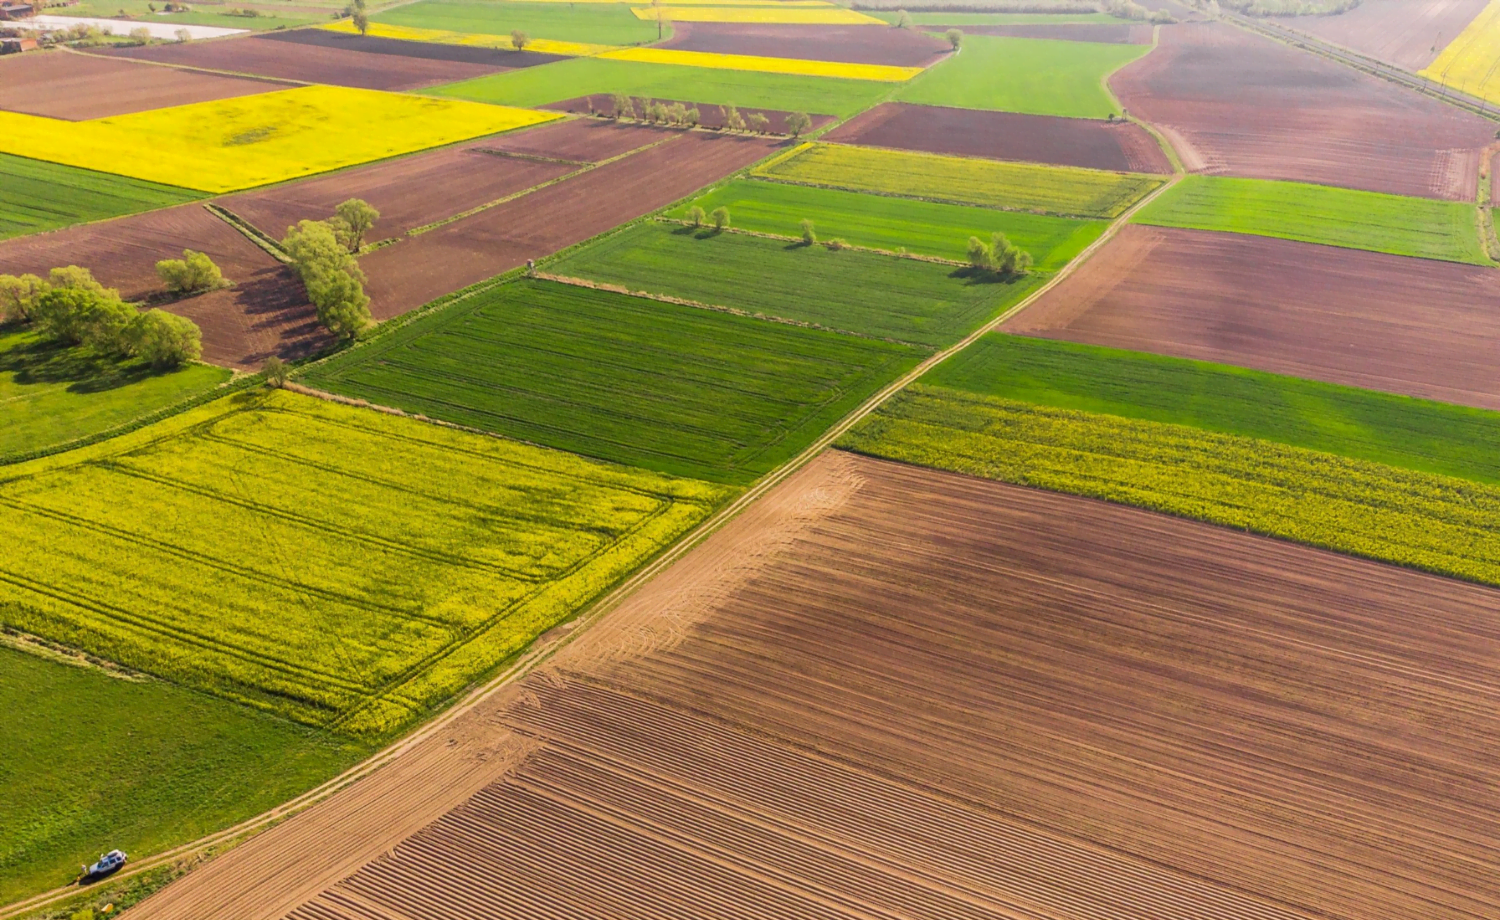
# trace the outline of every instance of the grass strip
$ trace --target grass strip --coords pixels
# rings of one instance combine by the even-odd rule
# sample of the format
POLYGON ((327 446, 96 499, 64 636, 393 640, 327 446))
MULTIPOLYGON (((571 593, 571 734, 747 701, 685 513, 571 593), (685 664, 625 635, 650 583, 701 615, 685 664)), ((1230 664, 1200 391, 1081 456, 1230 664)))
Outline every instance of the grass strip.
POLYGON ((77 223, 112 218, 187 202, 202 197, 201 193, 122 176, 0 153, 0 239, 57 229, 77 223))

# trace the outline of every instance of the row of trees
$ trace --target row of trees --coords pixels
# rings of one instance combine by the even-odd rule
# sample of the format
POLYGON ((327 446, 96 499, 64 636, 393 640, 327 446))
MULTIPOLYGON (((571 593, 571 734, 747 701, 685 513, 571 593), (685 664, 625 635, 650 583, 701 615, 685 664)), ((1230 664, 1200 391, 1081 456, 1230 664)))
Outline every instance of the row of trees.
POLYGON ((366 235, 379 217, 379 212, 362 199, 349 199, 338 206, 334 215, 323 221, 303 220, 289 229, 281 245, 317 312, 319 322, 340 338, 353 338, 370 323, 369 300, 363 289, 366 278, 354 256, 362 247, 366 235))
MULTIPOLYGON (((917 31, 918 27, 908 11, 901 9, 896 12, 896 18, 893 24, 895 28, 910 31, 917 31)), ((964 35, 961 29, 951 28, 945 31, 945 36, 954 51, 958 51, 962 45, 964 35)))
MULTIPOLYGON (((701 123, 701 114, 697 106, 689 107, 680 102, 667 103, 646 97, 636 98, 624 93, 614 93, 611 97, 611 118, 636 120, 672 127, 693 128, 701 123)), ((721 130, 762 134, 770 133, 770 119, 761 112, 741 113, 735 105, 719 106, 721 118, 721 130)), ((793 112, 786 117, 786 130, 796 138, 811 128, 811 117, 805 113, 793 112)))

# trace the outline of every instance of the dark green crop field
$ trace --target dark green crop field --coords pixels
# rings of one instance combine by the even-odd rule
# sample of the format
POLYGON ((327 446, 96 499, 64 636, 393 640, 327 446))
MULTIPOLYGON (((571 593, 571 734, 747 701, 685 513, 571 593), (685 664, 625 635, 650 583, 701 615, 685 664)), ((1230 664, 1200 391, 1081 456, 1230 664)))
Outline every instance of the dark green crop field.
POLYGON ((60 228, 76 223, 109 218, 191 201, 204 196, 196 192, 128 178, 8 155, 0 153, 0 239, 60 228))
POLYGON ((739 234, 692 230, 672 224, 645 223, 588 246, 548 267, 554 273, 621 285, 630 290, 677 297, 860 334, 935 347, 951 344, 1024 296, 1041 282, 1035 274, 1003 282, 977 279, 952 266, 851 250, 836 251, 739 234))
POLYGON ((540 280, 506 285, 399 331, 388 339, 312 369, 302 380, 310 385, 533 442, 669 473, 734 484, 747 483, 795 454, 881 386, 913 367, 924 355, 914 348, 540 280))
POLYGON ((1211 363, 996 333, 986 336, 924 376, 924 383, 1041 405, 1174 424, 1260 439, 1395 466, 1500 485, 1500 413, 1211 363))

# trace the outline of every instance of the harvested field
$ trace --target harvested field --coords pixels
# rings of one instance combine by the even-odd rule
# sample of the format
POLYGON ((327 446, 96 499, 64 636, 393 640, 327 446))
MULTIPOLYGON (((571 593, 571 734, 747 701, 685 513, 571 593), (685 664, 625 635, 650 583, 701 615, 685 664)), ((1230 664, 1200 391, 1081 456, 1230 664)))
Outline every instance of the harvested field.
POLYGON ((406 58, 483 66, 486 72, 498 72, 550 63, 565 59, 560 55, 429 42, 419 42, 347 33, 322 29, 303 29, 265 35, 266 39, 320 48, 329 48, 369 54, 391 55, 406 58))
POLYGON ((692 131, 663 144, 365 256, 360 262, 367 275, 372 314, 380 320, 404 313, 431 300, 582 241, 667 204, 768 155, 778 142, 771 138, 720 136, 692 131), (651 183, 640 182, 640 176, 653 176, 651 183), (546 221, 536 221, 537 214, 549 215, 546 221))
POLYGON ((957 27, 967 34, 1103 43, 1148 45, 1152 43, 1153 27, 1148 23, 1110 23, 1066 23, 1048 24, 1032 23, 960 25, 939 24, 922 26, 933 33, 957 27))
POLYGON ((112 56, 305 82, 390 91, 405 91, 498 73, 502 68, 481 64, 367 53, 342 47, 329 47, 283 41, 263 34, 210 42, 192 42, 123 48, 111 51, 112 56))
POLYGON ((817 460, 647 586, 521 685, 496 696, 368 780, 237 848, 136 908, 141 920, 452 918, 481 915, 664 918, 984 918, 1030 920, 1257 918, 1261 920, 1480 920, 1500 911, 1500 824, 1491 812, 1496 765, 1500 592, 1123 507, 833 453, 817 460))
POLYGON ((1500 273, 1490 268, 1321 246, 1266 237, 1131 225, 1048 295, 1006 324, 1006 331, 1238 365, 1278 373, 1492 409, 1500 409, 1500 382, 1494 374, 1494 356, 1500 345, 1500 317, 1492 307, 1500 297, 1500 273))
POLYGON ((1363 0, 1359 5, 1338 15, 1320 16, 1276 17, 1272 21, 1286 28, 1307 34, 1415 72, 1431 64, 1440 50, 1458 36, 1486 5, 1489 0, 1363 0))
MULTIPOLYGON (((542 105, 540 109, 580 114, 592 114, 612 117, 614 113, 612 94, 601 93, 542 105)), ((724 111, 720 105, 701 104, 686 100, 658 99, 668 106, 680 102, 687 108, 698 107, 700 114, 700 126, 710 128, 721 128, 725 124, 724 111)), ((768 119, 768 130, 773 133, 782 134, 789 133, 786 127, 786 119, 790 112, 753 108, 739 108, 741 115, 747 117, 754 112, 763 115, 768 119)), ((837 120, 832 115, 809 114, 813 131, 837 120)))
POLYGON ((52 267, 74 264, 89 268, 104 285, 117 288, 127 300, 163 295, 164 289, 154 267, 157 260, 180 257, 186 247, 206 252, 236 286, 164 305, 165 309, 192 319, 202 328, 204 361, 247 370, 256 369, 272 354, 287 358, 303 356, 329 344, 327 335, 318 323, 298 281, 278 262, 199 204, 186 205, 0 243, 0 274, 36 273, 44 276, 52 267))
POLYGON ((1494 139, 1493 123, 1372 76, 1227 25, 1215 23, 1186 23, 1163 30, 1159 48, 1115 74, 1110 85, 1131 113, 1163 130, 1191 172, 1300 181, 1408 195, 1471 201, 1475 198, 1479 150, 1494 139))
POLYGON ((859 115, 821 138, 825 141, 962 156, 1043 163, 1114 171, 1171 174, 1171 163, 1154 138, 1140 126, 1130 123, 988 111, 888 102, 859 115))
POLYGON ((184 104, 237 97, 287 88, 283 85, 264 81, 151 66, 97 56, 58 51, 33 54, 21 54, 0 59, 0 85, 6 87, 0 109, 34 115, 75 121, 100 118, 184 104))
POLYGON ((947 41, 915 31, 889 28, 873 28, 867 25, 798 25, 751 23, 674 23, 674 38, 656 47, 676 50, 725 54, 751 55, 824 61, 926 67, 950 50, 947 41))
POLYGON ((642 124, 591 119, 568 119, 520 132, 513 132, 490 139, 482 145, 484 149, 514 153, 526 156, 543 157, 586 163, 598 163, 674 137, 679 132, 642 124))

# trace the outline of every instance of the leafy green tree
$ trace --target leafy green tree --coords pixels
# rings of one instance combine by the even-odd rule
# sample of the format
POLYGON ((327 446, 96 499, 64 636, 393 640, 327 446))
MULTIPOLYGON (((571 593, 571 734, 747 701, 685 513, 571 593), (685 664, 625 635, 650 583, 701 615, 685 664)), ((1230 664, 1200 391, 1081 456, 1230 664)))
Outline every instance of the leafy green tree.
POLYGON ((813 221, 809 219, 804 219, 800 221, 801 235, 803 241, 805 245, 810 246, 817 242, 813 221))
POLYGON ((613 118, 618 119, 625 118, 634 119, 636 115, 633 99, 629 95, 617 92, 612 95, 613 118))
POLYGON ((907 30, 914 30, 914 23, 912 17, 906 10, 902 9, 897 11, 895 25, 896 28, 907 30))
POLYGON ((721 111, 723 118, 723 128, 726 130, 737 131, 744 131, 746 127, 744 119, 737 107, 731 104, 727 106, 721 106, 721 111))
POLYGON ((755 112, 746 117, 746 122, 750 130, 756 133, 766 133, 769 129, 769 119, 763 113, 755 112))
POLYGON ((799 137, 811 128, 812 123, 809 115, 802 112, 793 112, 788 115, 785 123, 787 129, 793 137, 799 137))
POLYGON ((686 109, 683 121, 683 124, 688 127, 695 127, 700 123, 701 117, 699 109, 695 106, 686 109))
POLYGON ((326 222, 304 220, 289 230, 281 245, 291 260, 292 267, 302 281, 321 323, 341 338, 351 338, 369 323, 368 298, 361 289, 365 278, 357 263, 346 247, 338 239, 332 227, 326 222))
MULTIPOLYGON (((86 268, 74 265, 52 268, 49 274, 50 285, 55 288, 83 289, 102 294, 112 289, 107 289, 93 277, 91 272, 86 268)), ((117 291, 114 296, 118 297, 117 291)))
POLYGON ((991 247, 976 236, 971 236, 968 243, 967 256, 971 267, 978 270, 985 271, 993 270, 994 259, 991 247))
POLYGON ((368 34, 369 26, 369 22, 368 15, 362 10, 355 12, 351 18, 353 24, 361 35, 364 36, 368 34))
POLYGON ((30 321, 35 310, 38 299, 51 287, 45 280, 33 274, 24 274, 19 276, 9 275, 0 275, 0 323, 21 323, 30 321))
POLYGON ((306 283, 308 293, 317 310, 319 321, 338 337, 347 339, 355 336, 370 322, 369 297, 363 293, 361 281, 345 270, 316 274, 309 278, 306 283))
POLYGON ((726 207, 720 206, 712 211, 709 217, 716 231, 722 231, 730 225, 730 216, 726 207))
POLYGON ((96 290, 86 287, 53 287, 38 298, 34 312, 34 321, 37 329, 45 336, 70 344, 87 344, 102 354, 125 353, 123 333, 136 314, 135 308, 121 301, 115 291, 100 288, 96 290))
POLYGON ((191 250, 183 250, 184 259, 163 260, 156 263, 155 269, 170 293, 182 295, 217 289, 227 285, 220 270, 206 254, 191 250))
POLYGON ((513 46, 516 51, 524 51, 525 47, 531 42, 531 38, 527 32, 520 30, 514 30, 511 34, 511 41, 513 46))
POLYGON ((945 36, 949 42, 954 52, 958 51, 962 46, 964 35, 961 30, 955 28, 947 30, 945 36))
POLYGON ((267 385, 274 388, 281 388, 287 383, 290 373, 288 366, 280 357, 272 355, 264 363, 262 369, 267 385))
POLYGON ((148 362, 157 369, 175 367, 198 359, 202 353, 201 332, 198 326, 190 320, 159 309, 152 309, 135 316, 124 333, 130 353, 148 362))
POLYGON ((702 207, 694 205, 687 212, 687 218, 691 223, 694 228, 701 228, 705 219, 705 213, 702 207))
POLYGON ((379 211, 362 199, 352 198, 343 202, 336 207, 334 216, 328 222, 338 240, 351 252, 359 252, 366 234, 373 226, 380 216, 379 211))

